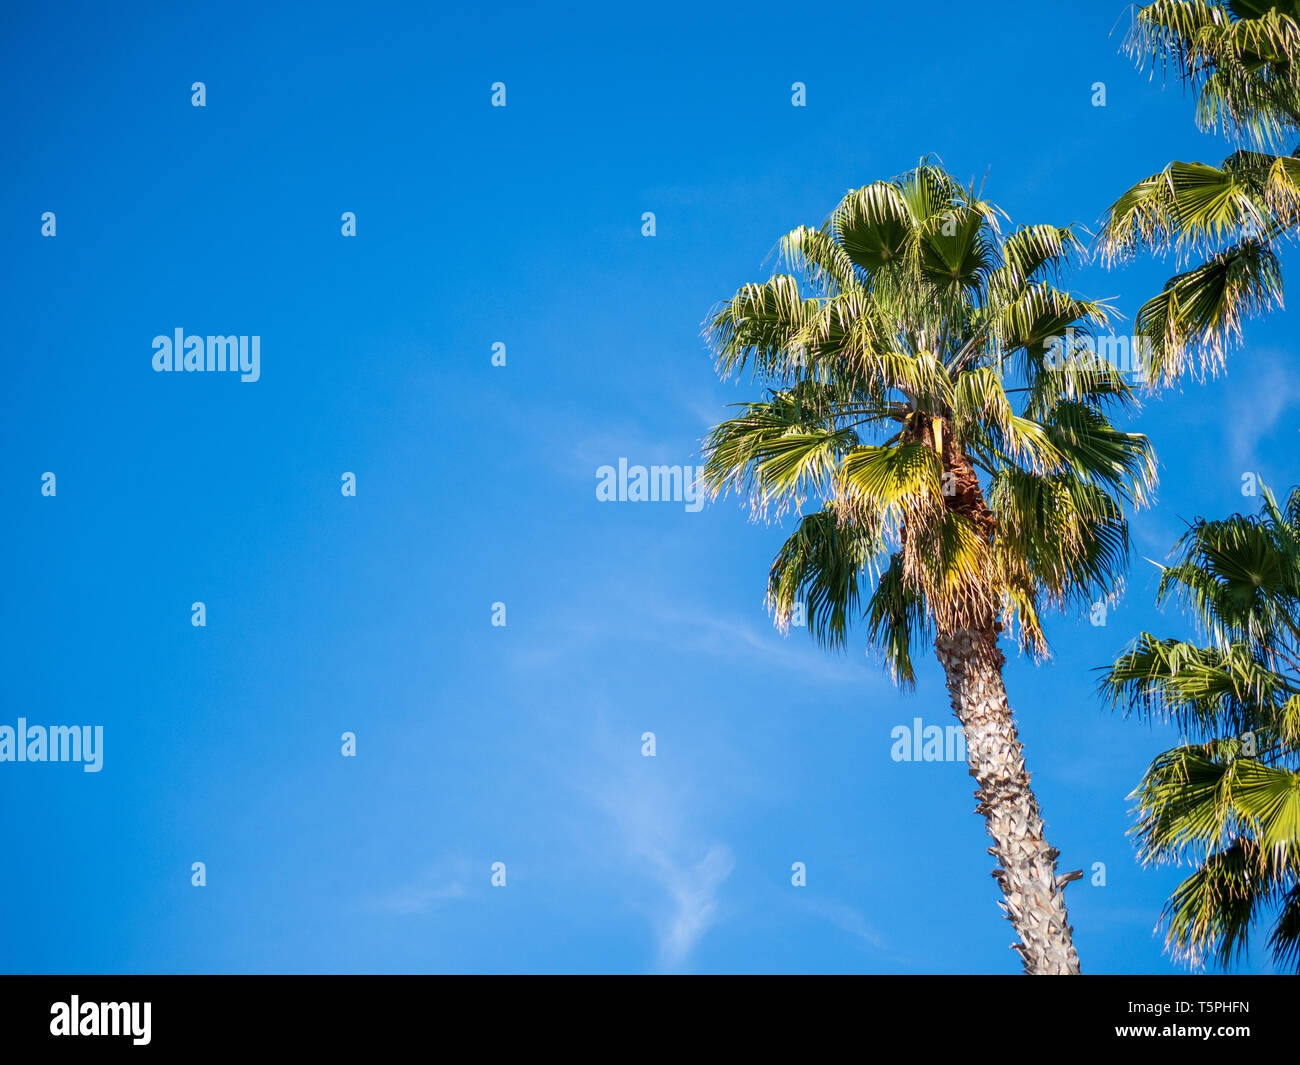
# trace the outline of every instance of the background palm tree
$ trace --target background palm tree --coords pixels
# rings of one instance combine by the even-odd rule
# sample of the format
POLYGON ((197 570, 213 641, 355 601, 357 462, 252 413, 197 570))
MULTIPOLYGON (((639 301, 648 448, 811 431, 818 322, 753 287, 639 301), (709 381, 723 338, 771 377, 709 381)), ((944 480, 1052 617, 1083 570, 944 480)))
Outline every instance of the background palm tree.
POLYGON ((714 495, 735 489, 758 514, 804 511, 771 567, 767 597, 779 624, 786 627, 796 603, 805 604, 807 625, 819 642, 843 648, 852 621, 863 619, 867 642, 885 655, 896 681, 913 683, 912 642, 932 636, 965 738, 1008 915, 1021 938, 1016 947, 1029 974, 1066 974, 1080 971, 1052 849, 1047 841, 1003 685, 1000 637, 1010 633, 1033 655, 1046 653, 1039 606, 1091 601, 1110 592, 1127 559, 1129 536, 1121 504, 1144 501, 1155 471, 1147 439, 1112 427, 1105 408, 1128 406, 1134 395, 1117 370, 1069 352, 1060 338, 1069 326, 1085 337, 1108 320, 1107 308, 1054 287, 1051 279, 1079 245, 1071 229, 1039 224, 1001 235, 998 211, 937 167, 923 164, 911 173, 850 192, 820 228, 798 227, 779 243, 786 272, 744 287, 714 313, 705 329, 723 378, 749 371, 770 390, 706 437, 704 482, 714 495))
POLYGON ((1300 130, 1300 4, 1295 0, 1271 4, 1250 0, 1210 3, 1205 0, 1156 0, 1137 9, 1125 49, 1140 63, 1174 69, 1196 95, 1196 120, 1202 129, 1223 131, 1240 146, 1218 166, 1176 161, 1136 184, 1109 208, 1099 244, 1108 260, 1127 258, 1144 249, 1176 250, 1183 268, 1136 315, 1137 334, 1148 341, 1152 383, 1171 383, 1188 370, 1213 372, 1221 366, 1227 344, 1239 338, 1243 318, 1281 303, 1283 287, 1276 245, 1300 232, 1300 159, 1294 149, 1300 130))
POLYGON ((1166 948, 1193 964, 1212 958, 1226 965, 1246 951, 1250 926, 1269 910, 1275 913, 1268 945, 1275 962, 1300 971, 1300 760, 1300 490, 1294 490, 1283 510, 1266 490, 1261 515, 1210 522, 1197 520, 1178 544, 1175 565, 1163 568, 1157 599, 1178 601, 1198 624, 1205 642, 1159 639, 1144 632, 1107 673, 1101 686, 1110 701, 1144 717, 1171 720, 1204 743, 1182 745, 1156 757, 1133 796, 1139 800, 1136 832, 1144 862, 1191 862, 1196 869, 1169 898, 1162 917, 1168 928, 1166 948))

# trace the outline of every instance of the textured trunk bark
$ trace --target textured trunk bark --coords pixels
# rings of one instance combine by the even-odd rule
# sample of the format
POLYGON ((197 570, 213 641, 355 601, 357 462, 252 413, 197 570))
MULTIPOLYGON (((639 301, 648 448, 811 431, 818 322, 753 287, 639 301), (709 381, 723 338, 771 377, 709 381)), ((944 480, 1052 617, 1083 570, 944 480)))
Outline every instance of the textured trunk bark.
POLYGON ((945 671, 953 708, 964 729, 970 773, 978 782, 976 811, 984 815, 988 833, 996 844, 988 850, 1001 864, 994 872, 1006 900, 1001 905, 1022 940, 1015 945, 1029 975, 1071 975, 1081 973, 1056 869, 1057 851, 1050 847, 1025 765, 1022 748, 1009 708, 1001 672, 1005 659, 998 647, 996 631, 961 629, 936 639, 936 653, 945 671))

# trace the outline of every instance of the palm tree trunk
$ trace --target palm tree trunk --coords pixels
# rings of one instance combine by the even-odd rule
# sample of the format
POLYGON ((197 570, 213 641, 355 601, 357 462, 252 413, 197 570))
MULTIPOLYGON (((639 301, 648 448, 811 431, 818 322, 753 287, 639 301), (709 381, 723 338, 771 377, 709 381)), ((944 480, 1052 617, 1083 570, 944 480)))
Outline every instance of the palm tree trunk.
POLYGON ((1023 750, 1010 711, 1002 676, 1004 657, 998 647, 996 630, 960 629, 936 638, 936 653, 945 671, 953 708, 965 731, 969 772, 978 782, 976 811, 984 815, 988 833, 995 843, 989 850, 1001 866, 993 871, 1006 899, 1001 905, 1022 940, 1012 947, 1018 951, 1029 975, 1071 975, 1081 973, 1056 869, 1057 851, 1045 840, 1043 823, 1024 763, 1023 750))

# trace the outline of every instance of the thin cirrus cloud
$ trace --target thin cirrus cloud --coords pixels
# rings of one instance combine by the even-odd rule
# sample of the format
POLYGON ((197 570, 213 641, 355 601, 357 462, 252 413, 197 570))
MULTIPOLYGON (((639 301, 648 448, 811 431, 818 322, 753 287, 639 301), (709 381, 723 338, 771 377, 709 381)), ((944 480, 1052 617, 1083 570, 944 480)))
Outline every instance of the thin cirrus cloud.
POLYGON ((589 820, 583 820, 581 845, 621 870, 619 890, 624 902, 647 915, 654 933, 654 968, 662 973, 686 969, 705 934, 730 914, 722 891, 736 864, 732 846, 716 839, 704 823, 708 815, 699 801, 701 793, 690 770, 682 766, 656 765, 639 755, 629 764, 624 747, 602 726, 597 730, 601 737, 589 751, 591 758, 575 786, 585 806, 599 814, 596 832, 589 820))
POLYGON ((875 927, 869 923, 863 913, 851 906, 834 900, 812 899, 803 903, 804 907, 811 913, 828 921, 846 933, 861 940, 877 951, 889 951, 888 943, 875 927))
POLYGON ((658 896, 648 907, 656 938, 656 969, 671 973, 685 969, 701 938, 724 917, 720 891, 736 866, 732 848, 721 842, 706 843, 691 832, 675 810, 658 796, 646 797, 625 793, 604 795, 601 804, 617 826, 623 858, 636 873, 658 888, 658 896))
POLYGON ((624 576, 609 579, 601 590, 605 600, 637 603, 636 614, 624 617, 615 631, 607 621, 591 621, 602 614, 597 605, 575 601, 567 611, 556 611, 550 615, 548 632, 525 647, 511 650, 510 659, 515 667, 531 669, 571 660, 588 659, 604 644, 631 640, 707 661, 757 669, 823 686, 865 686, 874 691, 884 691, 887 683, 874 661, 865 656, 861 640, 845 655, 828 655, 809 638, 806 628, 793 627, 786 635, 778 632, 759 602, 748 617, 699 601, 673 600, 665 591, 660 574, 650 574, 642 581, 624 576))
POLYGON ((699 861, 691 865, 679 864, 665 851, 653 849, 642 853, 671 901, 671 907, 658 924, 658 953, 660 967, 666 971, 676 971, 685 965, 700 938, 719 918, 719 890, 735 868, 735 860, 730 848, 722 844, 713 844, 699 861))
POLYGON ((400 915, 414 915, 430 912, 450 903, 466 898, 469 893, 460 879, 447 879, 446 874, 436 870, 429 870, 421 877, 386 893, 369 900, 369 908, 376 911, 400 915))
POLYGON ((1229 451, 1233 465, 1243 471, 1260 472, 1257 468, 1261 462, 1261 444, 1277 431, 1283 416, 1300 398, 1300 391, 1283 355, 1275 350, 1270 349, 1255 353, 1256 360, 1264 365, 1247 386, 1239 385, 1233 392, 1229 407, 1231 415, 1227 420, 1229 451))

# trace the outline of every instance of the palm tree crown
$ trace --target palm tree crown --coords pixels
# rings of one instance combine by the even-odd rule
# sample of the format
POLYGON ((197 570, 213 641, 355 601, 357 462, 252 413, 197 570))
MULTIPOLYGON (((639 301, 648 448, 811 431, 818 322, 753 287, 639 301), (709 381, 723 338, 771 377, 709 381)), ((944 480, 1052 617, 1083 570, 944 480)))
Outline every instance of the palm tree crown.
POLYGON ((1196 95, 1196 120, 1203 130, 1220 130, 1236 140, 1239 147, 1218 166, 1177 161, 1137 183, 1109 208, 1100 240, 1101 251, 1111 260, 1128 258, 1144 249, 1176 251, 1183 269, 1143 306, 1136 318, 1137 332, 1149 342, 1150 373, 1156 384, 1172 383, 1185 373, 1214 372, 1222 365, 1228 345, 1240 338, 1242 320, 1281 303, 1283 288, 1277 245, 1300 231, 1300 159, 1294 150, 1300 129, 1300 3, 1233 0, 1226 5, 1205 0, 1156 0, 1137 9, 1126 49, 1137 61, 1174 69, 1196 95))
POLYGON ((1194 522, 1178 545, 1174 564, 1163 569, 1157 598, 1178 602, 1198 625, 1204 640, 1193 642, 1142 634, 1106 673, 1101 687, 1112 703, 1146 718, 1171 720, 1202 744, 1185 743, 1156 757, 1136 792, 1139 818, 1135 830, 1144 862, 1190 862, 1197 868, 1166 903, 1167 946, 1193 964, 1212 958, 1226 965, 1246 951, 1250 926, 1270 909, 1276 913, 1268 945, 1276 963, 1300 970, 1300 695, 1300 490, 1294 490, 1283 509, 1267 491, 1260 515, 1194 522))
POLYGON ((1116 368, 1084 358, 1063 358, 1060 339, 1069 329, 1083 337, 1110 320, 1107 307, 1060 290, 1052 282, 1078 244, 1070 228, 1030 225, 1001 236, 997 210, 933 165, 924 165, 904 176, 851 191, 821 228, 797 227, 779 245, 790 271, 744 287, 713 316, 707 331, 724 378, 748 369, 772 386, 767 396, 715 428, 706 441, 705 481, 712 491, 739 490, 759 514, 801 507, 811 497, 822 503, 805 514, 772 565, 768 597, 779 621, 787 623, 794 603, 806 600, 808 627, 821 642, 842 647, 869 576, 874 588, 865 606, 866 634, 904 683, 913 680, 912 640, 934 626, 1002 625, 1033 651, 1044 651, 1039 604, 1090 600, 1111 592, 1127 561, 1128 541, 1122 502, 1145 502, 1155 474, 1148 440, 1112 426, 1106 409, 1132 405, 1134 391, 1116 368))

